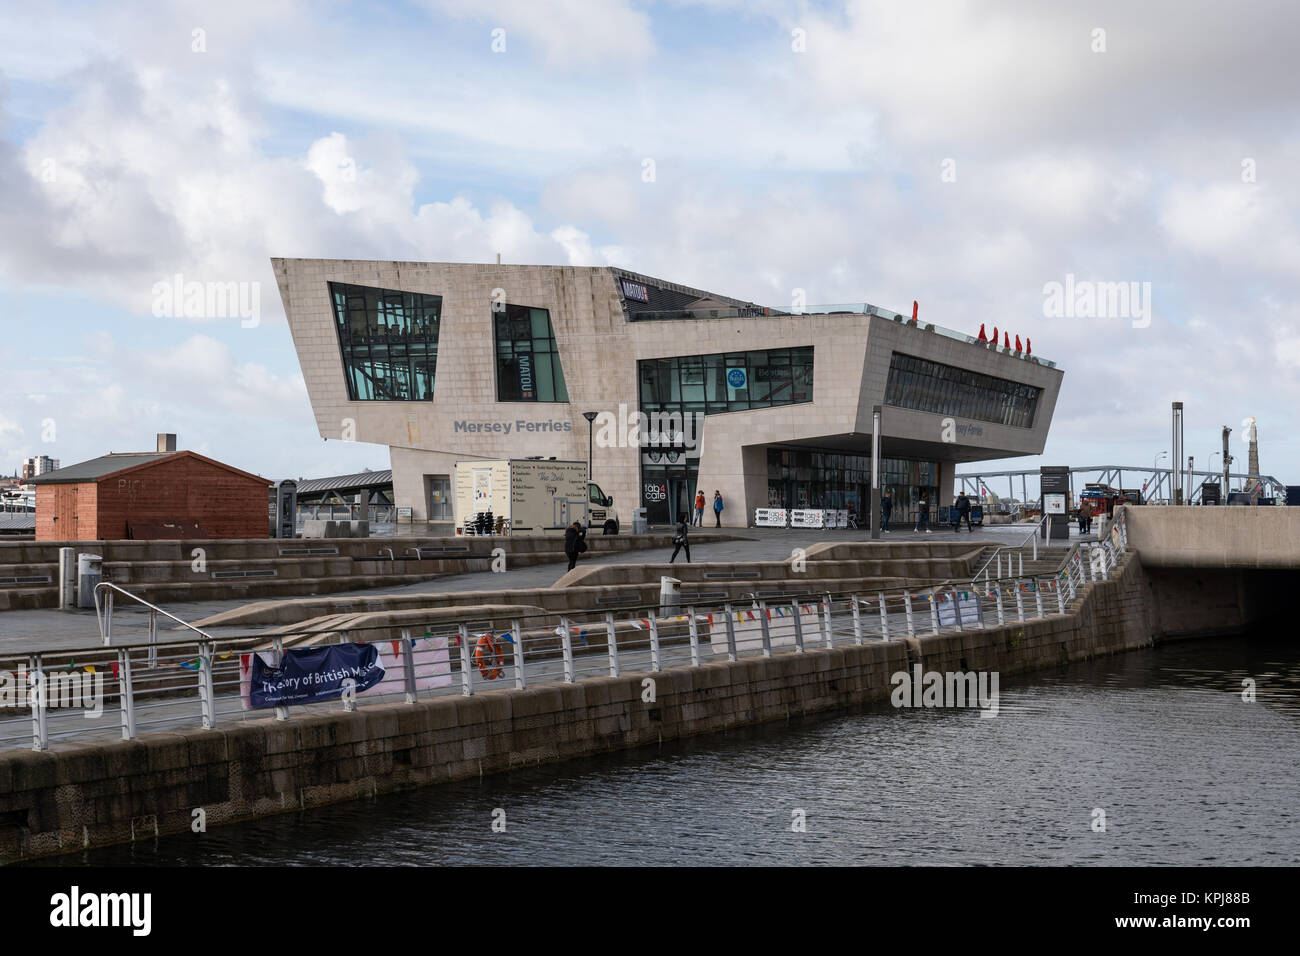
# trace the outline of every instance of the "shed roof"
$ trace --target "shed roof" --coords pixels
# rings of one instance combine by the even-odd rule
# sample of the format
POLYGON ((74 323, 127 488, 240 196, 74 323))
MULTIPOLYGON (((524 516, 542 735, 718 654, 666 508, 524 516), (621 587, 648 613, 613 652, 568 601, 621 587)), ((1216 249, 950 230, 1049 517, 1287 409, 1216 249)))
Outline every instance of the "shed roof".
POLYGON ((182 456, 194 459, 243 477, 265 482, 261 477, 187 450, 170 452, 114 453, 65 467, 31 479, 32 485, 95 482, 112 475, 145 467, 165 459, 182 456))

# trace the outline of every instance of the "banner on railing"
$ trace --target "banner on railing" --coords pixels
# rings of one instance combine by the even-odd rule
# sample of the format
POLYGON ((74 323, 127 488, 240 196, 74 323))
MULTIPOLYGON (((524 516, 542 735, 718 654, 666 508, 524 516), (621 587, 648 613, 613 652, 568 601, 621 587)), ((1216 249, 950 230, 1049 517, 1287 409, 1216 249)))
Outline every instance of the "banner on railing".
POLYGON ((246 660, 248 679, 248 706, 253 709, 319 702, 340 698, 349 686, 357 693, 367 691, 382 681, 386 673, 377 646, 366 644, 342 644, 284 651, 279 665, 272 664, 273 653, 259 652, 241 657, 241 684, 246 660))
POLYGON ((825 520, 826 512, 820 509, 795 509, 789 512, 790 520, 790 527, 821 528, 825 526, 825 520))
POLYGON ((786 527, 788 522, 788 514, 785 509, 771 508, 756 508, 755 513, 755 527, 786 527))
MULTIPOLYGON (((737 653, 753 652, 762 650, 762 608, 740 608, 732 611, 737 653)), ((794 610, 789 604, 767 607, 771 647, 795 646, 794 610)), ((805 644, 821 641, 819 609, 818 604, 802 604, 800 608, 799 619, 805 644)), ((724 655, 728 652, 726 618, 725 612, 708 615, 710 644, 715 654, 724 655)))
POLYGON ((952 592, 939 592, 937 607, 940 627, 955 627, 959 613, 962 626, 973 625, 982 625, 982 612, 978 592, 971 590, 956 591, 956 601, 954 601, 952 592))

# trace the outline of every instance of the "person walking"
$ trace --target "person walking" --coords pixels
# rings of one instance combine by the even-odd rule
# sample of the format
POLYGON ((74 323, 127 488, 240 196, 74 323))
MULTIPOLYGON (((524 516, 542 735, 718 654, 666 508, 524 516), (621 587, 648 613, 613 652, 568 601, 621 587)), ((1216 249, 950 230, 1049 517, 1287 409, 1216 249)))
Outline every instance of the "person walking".
POLYGON ((885 533, 890 533, 889 522, 892 511, 892 501, 889 490, 886 490, 883 495, 880 501, 881 529, 885 533))
POLYGON ((569 559, 568 570, 574 570, 579 554, 587 551, 587 545, 585 540, 586 532, 579 521, 575 521, 565 530, 565 541, 564 550, 566 555, 569 559))
POLYGON ((694 501, 694 525, 698 527, 702 527, 702 521, 705 505, 705 496, 702 489, 697 489, 697 494, 694 501))
POLYGON ((674 563, 679 552, 684 550, 687 563, 691 562, 688 539, 689 529, 689 523, 685 514, 682 514, 679 519, 676 533, 673 539, 674 549, 669 563, 674 563))
POLYGON ((925 533, 932 533, 929 527, 929 503, 926 493, 922 491, 919 498, 918 505, 918 512, 916 525, 913 531, 918 532, 924 528, 925 533))
POLYGON ((715 490, 713 501, 713 510, 715 514, 715 527, 721 528, 721 514, 724 509, 724 505, 720 490, 715 490))
POLYGON ((954 524, 954 532, 959 533, 962 520, 964 519, 968 530, 973 534, 973 526, 971 523, 971 502, 963 491, 957 498, 956 503, 957 520, 954 524))
POLYGON ((1084 500, 1080 505, 1079 510, 1080 534, 1085 534, 1090 533, 1091 528, 1092 508, 1088 501, 1084 500))

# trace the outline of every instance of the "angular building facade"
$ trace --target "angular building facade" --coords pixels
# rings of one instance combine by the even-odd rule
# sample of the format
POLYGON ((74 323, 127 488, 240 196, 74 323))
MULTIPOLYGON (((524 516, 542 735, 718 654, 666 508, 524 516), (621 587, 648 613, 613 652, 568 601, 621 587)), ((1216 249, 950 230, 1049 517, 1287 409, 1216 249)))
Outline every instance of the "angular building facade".
POLYGON ((703 489, 707 500, 722 492, 725 526, 746 526, 759 506, 869 509, 872 406, 882 405, 882 480, 894 495, 896 523, 908 519, 922 490, 934 504, 950 503, 956 464, 1042 453, 1063 373, 1052 364, 867 305, 791 314, 616 268, 337 260, 273 259, 273 266, 321 436, 389 445, 396 503, 421 521, 452 521, 454 462, 470 459, 548 457, 592 461, 592 474, 625 521, 641 506, 652 523, 667 523, 703 489))

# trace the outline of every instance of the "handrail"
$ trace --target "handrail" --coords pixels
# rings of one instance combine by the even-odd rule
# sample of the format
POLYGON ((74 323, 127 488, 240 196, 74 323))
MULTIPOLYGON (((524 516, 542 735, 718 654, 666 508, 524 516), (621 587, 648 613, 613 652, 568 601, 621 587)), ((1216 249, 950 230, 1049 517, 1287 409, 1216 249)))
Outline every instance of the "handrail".
POLYGON ((989 579, 986 572, 989 566, 1002 551, 1021 550, 1028 541, 1033 540, 1033 551, 1032 560, 1038 560, 1038 534, 1043 522, 1051 516, 1045 514, 1035 523, 1031 532, 1016 545, 999 545, 971 578, 972 583, 979 579, 981 573, 985 573, 985 580, 989 579))
MULTIPOLYGON (((148 608, 151 613, 151 638, 156 634, 154 615, 161 614, 208 640, 213 640, 212 636, 204 631, 111 582, 101 582, 94 588, 94 593, 97 621, 104 646, 111 646, 112 626, 111 626, 113 606, 112 593, 119 593, 148 608), (101 614, 100 597, 100 590, 108 592, 105 602, 105 614, 101 614)), ((155 642, 151 639, 150 644, 155 642)))

